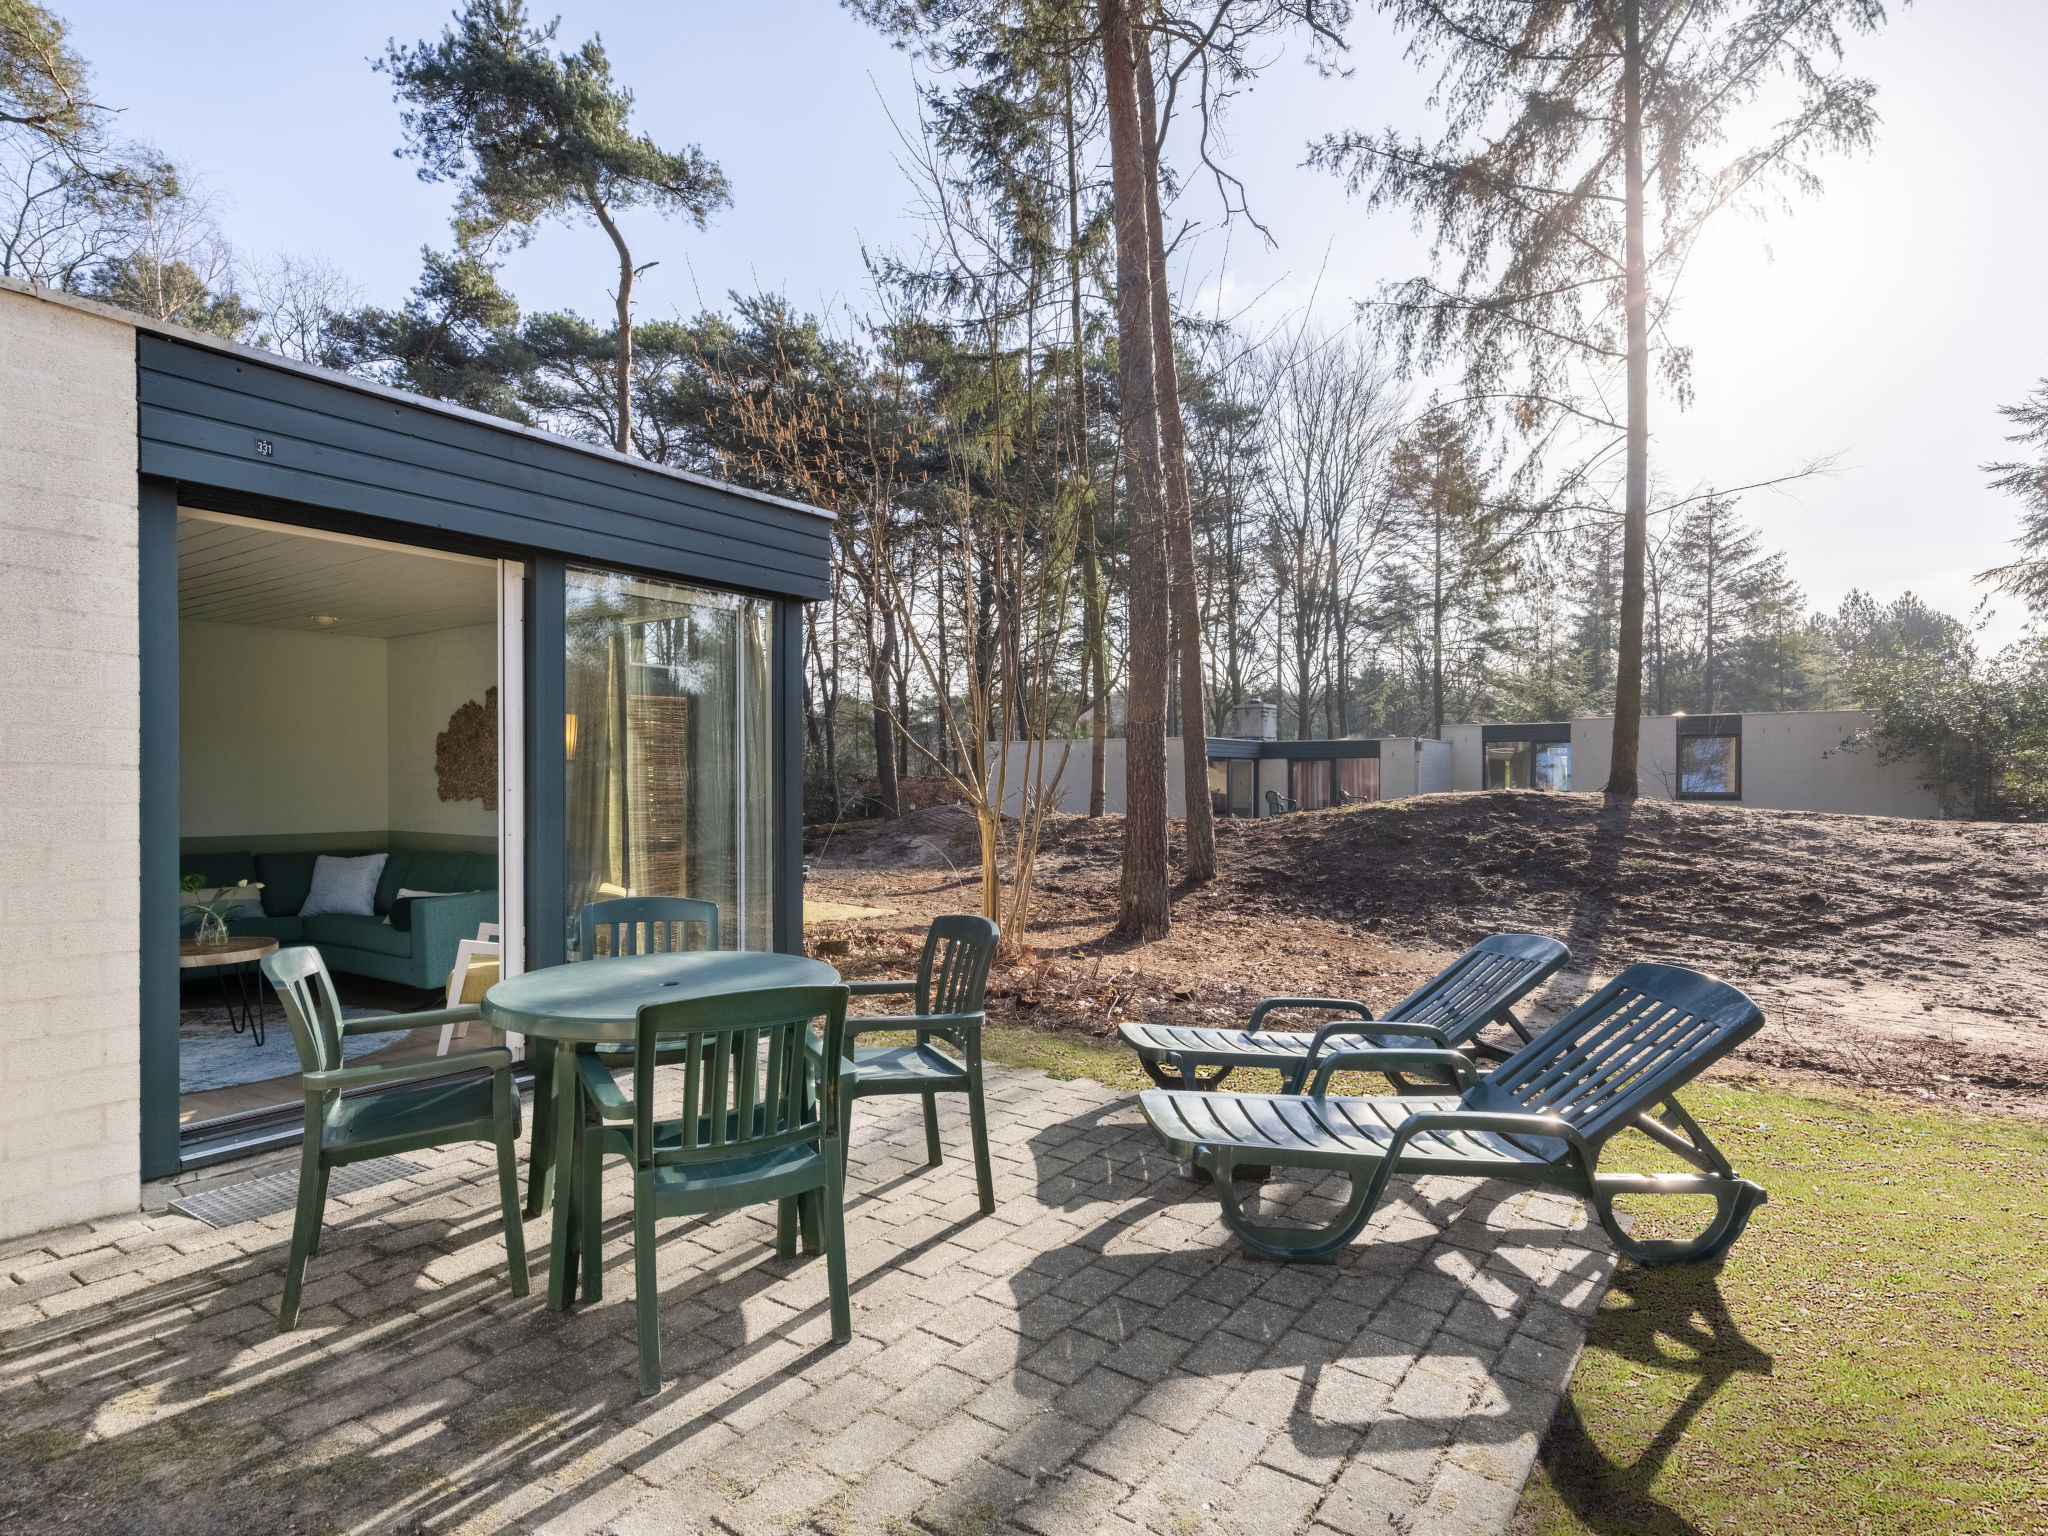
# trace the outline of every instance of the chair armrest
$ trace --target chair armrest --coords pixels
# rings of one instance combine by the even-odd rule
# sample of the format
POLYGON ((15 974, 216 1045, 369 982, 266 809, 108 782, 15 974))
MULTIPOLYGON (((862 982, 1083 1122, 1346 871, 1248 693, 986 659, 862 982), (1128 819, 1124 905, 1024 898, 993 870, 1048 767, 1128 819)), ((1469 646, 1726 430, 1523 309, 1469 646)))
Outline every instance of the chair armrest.
POLYGON ((356 1035, 440 1027, 451 1024, 477 1022, 482 1018, 479 1005, 467 1004, 451 1008, 444 1008, 420 1012, 341 1021, 341 1034, 356 1035))
POLYGON ((845 1039, 850 1043, 858 1034, 891 1030, 908 1031, 934 1031, 945 1033, 955 1030, 965 1031, 980 1028, 986 1019, 983 1012, 952 1014, 913 1014, 853 1017, 846 1019, 845 1039))
POLYGON ((915 979, 885 980, 859 980, 846 983, 851 996, 890 994, 914 994, 917 985, 915 979))
MULTIPOLYGON (((1268 1012, 1282 1009, 1315 1008, 1348 1010, 1357 1014, 1367 1022, 1374 1018, 1369 1007, 1355 1000, 1332 998, 1302 997, 1271 997, 1261 1001, 1253 1009, 1246 1026, 1248 1030, 1258 1030, 1261 1021, 1268 1012)), ((1347 1029, 1355 1027, 1346 1023, 1341 1026, 1347 1029)))
POLYGON ((1523 1112, 1455 1109, 1418 1111, 1400 1124, 1386 1154, 1391 1159, 1414 1135, 1445 1130, 1484 1131, 1500 1134, 1532 1136, 1564 1141, 1581 1159, 1589 1175, 1596 1161, 1596 1155, 1578 1131, 1560 1116, 1523 1112))
POLYGON ((1443 1068, 1451 1071, 1461 1089, 1470 1088, 1480 1080, 1470 1060, 1461 1053, 1450 1050, 1409 1050, 1375 1049, 1369 1050, 1332 1052, 1319 1063, 1309 1090, 1310 1096, 1324 1097, 1330 1075, 1339 1070, 1360 1070, 1384 1072, 1418 1068, 1443 1068))
POLYGON ((576 1058, 576 1068, 583 1091, 588 1095, 602 1120, 630 1120, 634 1113, 634 1106, 619 1090, 616 1081, 598 1056, 580 1053, 576 1058))
POLYGON ((388 1085, 448 1075, 454 1072, 486 1068, 494 1072, 510 1072, 511 1054, 505 1047, 493 1047, 484 1049, 390 1065, 354 1067, 302 1074, 302 1085, 309 1094, 359 1086, 388 1085))

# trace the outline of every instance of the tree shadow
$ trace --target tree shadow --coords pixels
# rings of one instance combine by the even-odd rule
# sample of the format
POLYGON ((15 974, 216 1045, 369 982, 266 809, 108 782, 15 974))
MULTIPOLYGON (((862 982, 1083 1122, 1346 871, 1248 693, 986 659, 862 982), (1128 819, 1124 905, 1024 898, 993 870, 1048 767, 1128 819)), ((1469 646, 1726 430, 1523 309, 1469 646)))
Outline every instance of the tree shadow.
POLYGON ((1654 1371, 1693 1376, 1691 1388, 1639 1453, 1625 1464, 1614 1459, 1595 1440, 1572 1394, 1564 1399, 1538 1450, 1538 1468, 1570 1512, 1599 1536, 1704 1536, 1699 1527, 1649 1491, 1672 1454, 1712 1397, 1739 1374, 1771 1374, 1775 1359, 1744 1336, 1728 1310, 1715 1270, 1706 1268, 1647 1269, 1631 1265, 1616 1272, 1610 1291, 1627 1299, 1626 1306, 1604 1308, 1594 1317, 1586 1345, 1654 1371))

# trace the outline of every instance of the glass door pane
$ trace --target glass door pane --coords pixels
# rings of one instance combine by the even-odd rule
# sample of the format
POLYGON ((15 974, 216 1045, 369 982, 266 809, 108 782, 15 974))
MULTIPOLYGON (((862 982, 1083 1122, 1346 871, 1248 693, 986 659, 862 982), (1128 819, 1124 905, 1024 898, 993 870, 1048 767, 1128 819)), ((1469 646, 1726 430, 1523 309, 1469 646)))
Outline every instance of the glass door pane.
POLYGON ((1339 789, 1352 800, 1373 801, 1380 799, 1380 760, 1376 758, 1343 758, 1335 761, 1339 789))
POLYGON ((644 577, 571 569, 567 578, 566 747, 567 920, 569 952, 576 955, 578 915, 586 903, 624 896, 683 895, 711 901, 719 907, 721 948, 766 949, 772 945, 772 804, 768 643, 771 606, 759 600, 644 577))
POLYGON ((1331 763, 1327 760, 1296 760, 1291 765, 1291 788, 1297 809, 1308 810, 1326 807, 1330 802, 1331 763))

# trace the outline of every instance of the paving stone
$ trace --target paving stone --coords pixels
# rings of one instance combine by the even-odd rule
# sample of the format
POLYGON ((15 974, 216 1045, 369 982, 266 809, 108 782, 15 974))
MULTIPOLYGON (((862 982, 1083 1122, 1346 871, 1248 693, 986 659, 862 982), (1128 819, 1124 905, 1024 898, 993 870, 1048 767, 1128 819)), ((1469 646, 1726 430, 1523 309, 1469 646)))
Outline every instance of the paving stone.
MULTIPOLYGON (((622 1164, 606 1170, 606 1301, 550 1314, 540 1297, 551 1222, 527 1224, 537 1294, 511 1297, 487 1148, 415 1153, 426 1172, 337 1201, 294 1334, 274 1332, 289 1216, 214 1232, 180 1217, 136 1214, 0 1245, 0 1396, 11 1432, 54 1436, 44 1481, 120 1489, 96 1515, 110 1528, 151 1529, 181 1488, 206 1490, 231 1524, 240 1488, 263 1486, 274 1525, 310 1528, 745 1536, 975 1536, 1007 1530, 1041 1536, 1451 1535, 1504 1528, 1613 1268, 1612 1251, 1575 1202, 1460 1181, 1404 1179, 1366 1236, 1325 1266, 1249 1262, 1220 1227, 1212 1190, 1182 1181, 1126 1095, 1022 1070, 989 1075, 1000 1208, 984 1218, 964 1157, 927 1170, 915 1099, 861 1106, 848 1220, 856 1338, 832 1345, 822 1263, 774 1258, 771 1211, 663 1221, 658 1230, 665 1388, 647 1400, 636 1389, 629 1184, 622 1164), (148 1446, 154 1480, 139 1484, 122 1471, 148 1446)), ((1327 1209, 1343 1181, 1288 1174, 1260 1190, 1261 1208, 1293 1221, 1327 1209)), ((948 1150, 964 1142, 964 1118, 946 1106, 948 1150)))

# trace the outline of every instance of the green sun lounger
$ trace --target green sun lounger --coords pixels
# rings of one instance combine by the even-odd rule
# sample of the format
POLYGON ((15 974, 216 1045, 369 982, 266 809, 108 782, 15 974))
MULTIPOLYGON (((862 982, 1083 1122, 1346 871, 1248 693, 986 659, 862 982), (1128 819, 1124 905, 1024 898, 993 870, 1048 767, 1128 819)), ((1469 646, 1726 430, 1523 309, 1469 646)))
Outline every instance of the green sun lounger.
POLYGON ((1140 1095, 1144 1115, 1172 1153, 1211 1173, 1226 1224, 1253 1255, 1308 1261, 1330 1257, 1364 1230, 1394 1173, 1489 1177, 1564 1190, 1585 1199, 1621 1253, 1647 1265, 1710 1261, 1733 1245, 1767 1192, 1735 1174, 1726 1159, 1673 1097, 1676 1090, 1760 1029, 1764 1018, 1754 1002, 1733 986, 1684 968, 1648 963, 1631 966, 1483 1079, 1458 1051, 1370 1050, 1326 1054, 1306 1094, 1266 1095, 1151 1090, 1140 1095), (1239 1162, 1336 1170, 1350 1176, 1350 1196, 1340 1213, 1323 1228, 1278 1227, 1257 1221, 1244 1210, 1231 1184, 1239 1162), (1612 1202, 1621 1195, 1711 1196, 1715 1217, 1691 1240, 1636 1239, 1617 1221, 1612 1202), (1329 1075, 1343 1069, 1384 1070, 1447 1069, 1465 1086, 1459 1097, 1326 1098, 1329 1075), (1614 1134, 1638 1128, 1699 1170, 1693 1174, 1646 1176, 1598 1172, 1600 1153, 1614 1134))
MULTIPOLYGON (((1136 1052, 1145 1071, 1161 1088, 1214 1089, 1237 1067, 1271 1067, 1280 1071, 1289 1092, 1300 1092, 1325 1052, 1424 1046, 1448 1051, 1463 1047, 1504 1060, 1507 1051, 1477 1044, 1476 1036, 1492 1022, 1506 1023, 1525 1041, 1531 1037, 1511 1009, 1571 960, 1570 950, 1557 940, 1534 934, 1500 934, 1482 940, 1376 1021, 1366 1004, 1346 999, 1297 997, 1267 998, 1255 1007, 1244 1030, 1123 1022, 1119 1034, 1136 1052), (1261 1022, 1273 1011, 1301 1008, 1349 1011, 1372 1025, 1366 1030, 1349 1018, 1322 1026, 1312 1034, 1260 1029, 1261 1022)), ((1439 1085, 1449 1085, 1439 1072, 1430 1075, 1439 1085)))

